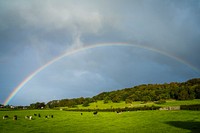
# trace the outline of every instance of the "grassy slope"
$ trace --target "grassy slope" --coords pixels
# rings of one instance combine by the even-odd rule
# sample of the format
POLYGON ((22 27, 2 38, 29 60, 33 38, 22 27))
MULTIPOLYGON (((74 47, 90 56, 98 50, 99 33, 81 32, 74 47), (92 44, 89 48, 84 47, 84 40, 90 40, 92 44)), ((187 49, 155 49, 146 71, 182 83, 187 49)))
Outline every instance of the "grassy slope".
POLYGON ((48 110, 44 111, 38 111, 1 111, 0 118, 1 116, 0 123, 0 133, 19 132, 35 132, 39 133, 44 132, 61 132, 59 133, 68 132, 77 132, 84 133, 93 132, 97 133, 102 132, 102 133, 107 132, 127 132, 125 133, 132 132, 130 133, 137 132, 156 132, 154 133, 161 132, 173 133, 176 132, 200 132, 200 111, 144 111, 126 112, 119 114, 112 112, 100 112, 97 116, 93 116, 92 112, 84 112, 81 117, 80 112, 55 111, 48 110), (42 116, 42 118, 35 118, 35 120, 28 120, 24 119, 24 115, 31 115, 35 113, 40 113, 42 116), (15 121, 11 119, 3 120, 2 116, 6 114, 10 116, 18 115, 19 119, 15 121), (53 114, 54 118, 49 119, 45 119, 44 116, 49 114, 53 114))
MULTIPOLYGON (((92 103, 90 103, 90 106, 86 107, 81 106, 83 105, 78 105, 78 108, 81 109, 93 109, 100 108, 98 109, 112 108, 110 107, 115 108, 133 107, 145 106, 152 106, 152 105, 165 107, 167 106, 171 106, 186 105, 196 104, 200 104, 200 99, 196 99, 192 100, 188 100, 184 101, 185 100, 180 101, 174 100, 167 100, 166 103, 162 104, 156 104, 153 102, 144 103, 139 101, 135 102, 134 102, 131 104, 126 104, 124 101, 119 103, 114 103, 110 102, 106 104, 103 103, 103 101, 99 101, 92 103)), ((66 107, 61 107, 64 108, 66 107)))

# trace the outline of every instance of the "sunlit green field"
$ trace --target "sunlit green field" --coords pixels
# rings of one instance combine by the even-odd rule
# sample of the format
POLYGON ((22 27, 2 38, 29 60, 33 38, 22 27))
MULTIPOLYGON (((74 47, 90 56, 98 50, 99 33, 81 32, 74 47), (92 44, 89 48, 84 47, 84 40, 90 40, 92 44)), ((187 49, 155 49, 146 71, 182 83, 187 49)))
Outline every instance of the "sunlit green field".
POLYGON ((113 112, 99 112, 97 116, 93 116, 93 112, 83 112, 82 116, 80 112, 75 112, 47 110, 33 110, 31 111, 25 110, 23 111, 0 111, 0 133, 19 132, 19 133, 24 132, 31 132, 42 133, 48 132, 57 133, 57 132, 61 133, 66 132, 66 133, 71 132, 90 133, 88 132, 96 133, 103 132, 101 133, 109 132, 107 133, 114 132, 112 133, 121 132, 128 133, 128 132, 132 133, 134 132, 138 133, 145 132, 158 133, 163 132, 170 133, 180 132, 178 133, 187 132, 196 132, 196 133, 200 132, 200 111, 158 111, 160 110, 154 111, 142 111, 124 112, 120 114, 113 112), (34 117, 34 120, 28 120, 24 118, 27 115, 33 115, 35 113, 37 114, 40 113, 42 118, 34 117), (5 114, 11 117, 6 120, 1 119, 5 114), (46 119, 44 116, 46 115, 54 115, 54 118, 50 118, 46 119), (18 120, 11 120, 14 115, 18 115, 18 120))
MULTIPOLYGON (((123 101, 119 103, 115 103, 111 102, 104 104, 104 102, 103 101, 99 101, 92 103, 87 107, 83 107, 82 105, 79 105, 75 108, 71 108, 74 109, 78 108, 81 109, 95 109, 99 108, 100 109, 117 108, 134 107, 151 106, 153 106, 151 105, 163 107, 172 106, 187 105, 196 104, 200 104, 200 99, 195 99, 193 100, 180 100, 182 101, 174 100, 166 100, 166 103, 160 104, 156 104, 153 102, 149 102, 145 103, 141 101, 138 101, 126 104, 125 101, 123 101)), ((64 108, 66 107, 62 107, 60 108, 64 108)))

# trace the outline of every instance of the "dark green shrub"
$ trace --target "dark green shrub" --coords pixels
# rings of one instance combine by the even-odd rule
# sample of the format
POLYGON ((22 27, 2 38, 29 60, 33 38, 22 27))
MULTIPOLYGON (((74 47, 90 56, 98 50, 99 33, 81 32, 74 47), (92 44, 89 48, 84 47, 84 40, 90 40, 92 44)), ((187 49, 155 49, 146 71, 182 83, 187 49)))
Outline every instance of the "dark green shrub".
POLYGON ((158 100, 160 101, 156 101, 153 103, 158 104, 163 104, 167 102, 164 100, 158 100))
POLYGON ((181 105, 180 108, 182 110, 195 110, 199 111, 200 109, 200 104, 196 104, 192 105, 181 105))

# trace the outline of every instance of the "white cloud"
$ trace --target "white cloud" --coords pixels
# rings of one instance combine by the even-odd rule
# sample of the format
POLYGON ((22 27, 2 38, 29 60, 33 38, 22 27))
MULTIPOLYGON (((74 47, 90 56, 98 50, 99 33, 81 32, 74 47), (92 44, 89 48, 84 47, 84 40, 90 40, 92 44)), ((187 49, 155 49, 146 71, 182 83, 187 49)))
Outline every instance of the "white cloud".
POLYGON ((33 5, 29 4, 29 8, 23 7, 21 7, 19 11, 20 11, 21 18, 25 20, 27 26, 31 26, 34 28, 39 28, 44 29, 48 31, 59 29, 66 29, 72 32, 76 32, 78 31, 82 33, 98 33, 99 30, 102 26, 102 17, 98 10, 93 10, 85 8, 80 5, 76 5, 70 4, 70 6, 65 3, 61 4, 63 3, 55 4, 54 2, 50 2, 46 3, 47 2, 41 2, 37 4, 33 2, 33 5))

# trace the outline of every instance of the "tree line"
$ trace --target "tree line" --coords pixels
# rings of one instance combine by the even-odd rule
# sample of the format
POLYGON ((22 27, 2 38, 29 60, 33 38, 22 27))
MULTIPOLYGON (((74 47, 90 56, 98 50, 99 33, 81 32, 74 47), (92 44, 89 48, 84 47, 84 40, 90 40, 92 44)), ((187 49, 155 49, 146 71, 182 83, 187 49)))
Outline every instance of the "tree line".
MULTIPOLYGON (((175 82, 160 84, 144 84, 132 87, 114 91, 108 92, 103 92, 95 96, 91 97, 84 98, 84 97, 69 99, 54 100, 50 101, 47 103, 41 102, 33 103, 25 108, 32 109, 52 108, 59 107, 67 107, 71 108, 81 104, 86 107, 90 105, 89 104, 93 102, 97 102, 99 100, 103 100, 105 104, 111 101, 115 103, 120 103, 118 102, 124 101, 127 103, 131 103, 135 101, 141 101, 145 102, 152 101, 159 103, 160 103, 168 99, 185 100, 200 99, 200 78, 195 78, 181 83, 175 82)), ((8 106, 1 105, 0 108, 10 108, 9 104, 8 106)), ((22 109, 25 107, 17 106, 17 108, 22 109)))
MULTIPOLYGON (((185 100, 200 99, 200 78, 195 78, 181 83, 175 82, 160 84, 144 84, 132 87, 114 91, 108 92, 103 92, 95 96, 91 97, 84 98, 84 97, 69 99, 54 100, 50 101, 47 103, 41 102, 33 103, 26 107, 28 109, 40 109, 45 108, 66 107, 70 107, 68 108, 75 107, 81 104, 86 107, 90 105, 89 104, 93 102, 97 102, 99 100, 103 100, 105 104, 111 101, 115 103, 120 103, 118 102, 124 101, 127 103, 131 103, 135 101, 141 101, 145 102, 152 101, 159 103, 160 103, 168 99, 185 100)), ((10 108, 9 104, 8 106, 1 105, 0 108, 10 108)), ((22 106, 18 106, 18 108, 25 108, 22 106)))
POLYGON ((87 105, 88 107, 90 103, 95 102, 99 100, 103 100, 105 104, 111 101, 115 103, 122 102, 120 101, 125 101, 126 103, 130 103, 136 101, 141 101, 145 102, 152 101, 161 101, 169 99, 184 100, 200 99, 200 78, 195 78, 181 83, 175 82, 160 84, 143 84, 141 85, 123 89, 109 92, 103 92, 97 95, 90 98, 89 97, 85 98, 82 97, 78 98, 69 99, 55 100, 49 101, 45 106, 46 108, 65 107, 76 107, 76 106, 81 104, 86 107, 87 105))

